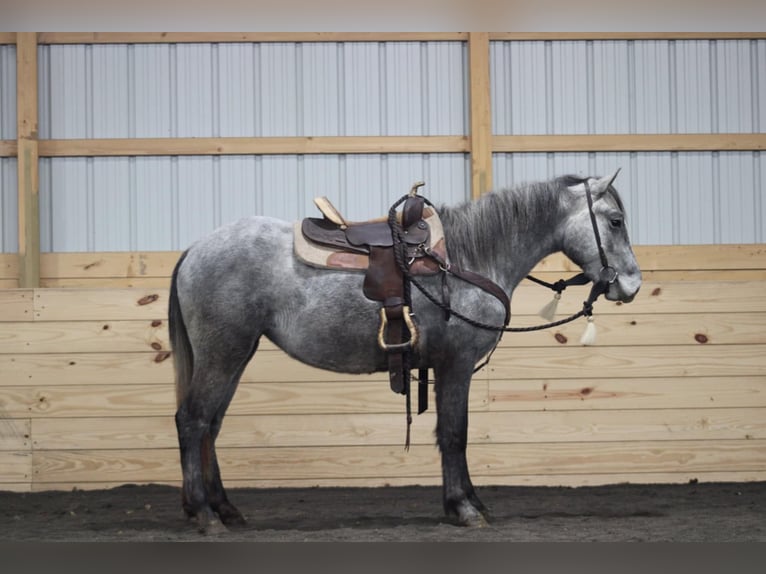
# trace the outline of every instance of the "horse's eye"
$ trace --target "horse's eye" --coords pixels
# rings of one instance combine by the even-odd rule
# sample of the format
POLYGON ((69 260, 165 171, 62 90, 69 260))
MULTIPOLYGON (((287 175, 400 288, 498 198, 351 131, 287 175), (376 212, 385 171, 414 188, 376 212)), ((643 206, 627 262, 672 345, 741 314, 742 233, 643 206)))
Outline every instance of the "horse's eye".
POLYGON ((621 228, 623 224, 623 220, 621 219, 611 219, 610 222, 610 226, 616 229, 617 229, 621 228))

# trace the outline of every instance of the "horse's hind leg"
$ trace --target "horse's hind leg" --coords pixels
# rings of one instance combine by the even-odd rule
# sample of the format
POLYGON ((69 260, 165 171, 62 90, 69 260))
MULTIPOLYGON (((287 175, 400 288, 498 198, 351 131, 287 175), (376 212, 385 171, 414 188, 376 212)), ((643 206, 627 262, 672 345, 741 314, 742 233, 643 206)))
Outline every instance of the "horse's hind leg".
POLYGON ((443 503, 445 511, 448 515, 455 515, 461 524, 469 526, 485 526, 487 523, 484 515, 485 507, 479 499, 471 482, 466 457, 468 418, 468 400, 473 364, 469 361, 455 361, 450 365, 435 366, 437 414, 437 440, 441 453, 443 481, 443 503))
POLYGON ((246 353, 213 353, 214 361, 201 357, 195 357, 194 372, 186 394, 180 398, 176 418, 183 475, 183 506, 187 515, 197 519, 201 530, 210 532, 221 529, 219 518, 224 522, 235 523, 245 520, 235 507, 228 502, 222 483, 215 450, 215 443, 225 411, 232 398, 243 369, 252 354, 251 350, 246 353))
POLYGON ((220 431, 224 415, 233 395, 234 391, 244 369, 246 361, 239 372, 235 376, 235 382, 229 385, 231 393, 225 398, 211 424, 209 433, 203 437, 202 452, 202 472, 209 503, 211 507, 225 525, 246 525, 246 519, 241 513, 229 500, 223 485, 216 453, 215 442, 220 431))

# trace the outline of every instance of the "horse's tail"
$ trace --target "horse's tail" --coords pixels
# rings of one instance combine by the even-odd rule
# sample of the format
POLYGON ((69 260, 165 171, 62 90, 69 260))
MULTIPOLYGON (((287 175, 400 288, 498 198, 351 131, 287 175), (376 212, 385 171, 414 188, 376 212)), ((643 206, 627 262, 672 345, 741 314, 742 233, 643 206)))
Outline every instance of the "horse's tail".
POLYGON ((175 383, 177 406, 180 406, 183 400, 187 396, 193 372, 193 353, 179 303, 177 288, 177 275, 181 265, 187 254, 186 250, 179 259, 172 274, 170 288, 168 318, 169 335, 172 351, 175 375, 175 383))

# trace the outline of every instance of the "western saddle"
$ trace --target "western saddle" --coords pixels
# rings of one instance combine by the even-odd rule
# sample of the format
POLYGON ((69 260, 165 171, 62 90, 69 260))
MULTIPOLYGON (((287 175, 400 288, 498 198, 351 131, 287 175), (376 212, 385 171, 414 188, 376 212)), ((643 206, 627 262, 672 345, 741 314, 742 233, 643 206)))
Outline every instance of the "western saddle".
MULTIPOLYGON (((417 194, 417 189, 424 184, 418 181, 407 195, 401 212, 396 214, 396 222, 392 229, 392 219, 397 204, 392 208, 390 217, 363 222, 348 222, 326 197, 315 198, 315 203, 324 216, 323 218, 306 218, 300 224, 300 233, 296 230, 296 255, 309 264, 327 268, 364 270, 363 292, 366 297, 381 304, 377 343, 387 354, 390 385, 393 392, 409 395, 409 361, 404 359, 418 346, 419 334, 410 305, 409 288, 404 270, 410 275, 433 275, 440 272, 440 262, 446 262, 447 257, 442 228, 435 210, 427 206, 425 199, 417 194)), ((427 369, 421 369, 420 376, 418 414, 427 408, 427 369)))

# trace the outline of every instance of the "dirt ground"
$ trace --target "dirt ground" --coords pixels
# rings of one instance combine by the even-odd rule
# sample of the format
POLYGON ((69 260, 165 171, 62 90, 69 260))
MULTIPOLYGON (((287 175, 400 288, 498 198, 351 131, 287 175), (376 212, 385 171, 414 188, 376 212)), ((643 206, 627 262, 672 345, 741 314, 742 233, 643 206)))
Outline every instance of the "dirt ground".
POLYGON ((749 483, 704 483, 680 485, 625 485, 573 488, 519 487, 482 487, 478 492, 493 513, 490 527, 472 529, 456 526, 442 515, 439 487, 231 489, 230 498, 248 518, 249 524, 220 535, 204 537, 181 514, 179 488, 157 485, 128 485, 108 490, 26 493, 0 492, 0 541, 191 541, 204 540, 249 541, 678 541, 710 542, 737 541, 766 541, 766 482, 749 483))

